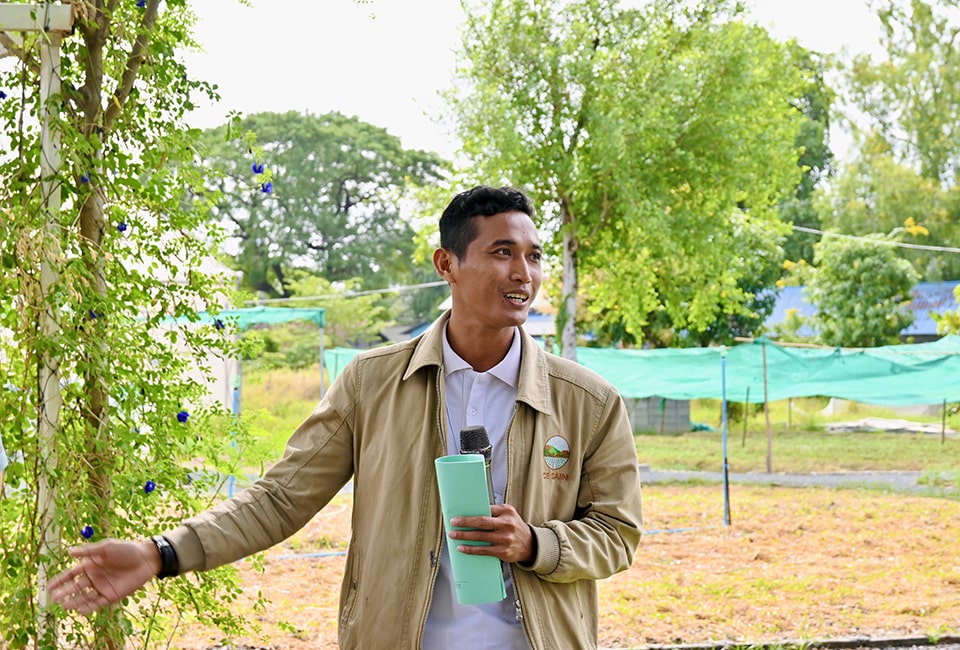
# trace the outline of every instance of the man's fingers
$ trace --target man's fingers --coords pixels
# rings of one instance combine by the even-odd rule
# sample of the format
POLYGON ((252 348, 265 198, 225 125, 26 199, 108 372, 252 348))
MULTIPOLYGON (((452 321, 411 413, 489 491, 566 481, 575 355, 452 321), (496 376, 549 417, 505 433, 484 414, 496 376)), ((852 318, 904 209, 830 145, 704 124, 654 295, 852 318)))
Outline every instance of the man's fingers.
POLYGON ((465 528, 485 530, 493 530, 495 527, 495 522, 493 517, 479 516, 470 516, 462 517, 455 517, 451 519, 451 526, 459 528, 465 528))
POLYGON ((94 586, 89 576, 80 566, 59 576, 48 584, 48 592, 52 601, 61 605, 64 609, 76 611, 82 615, 87 615, 108 604, 107 600, 94 586))
POLYGON ((49 581, 47 585, 48 591, 52 592, 57 590, 61 587, 73 581, 80 575, 85 575, 85 571, 82 565, 77 565, 65 571, 49 581))
POLYGON ((72 609, 84 616, 91 614, 96 611, 109 604, 107 599, 100 594, 95 590, 91 589, 75 595, 62 605, 67 609, 72 609))
POLYGON ((60 603, 63 608, 69 610, 73 610, 82 615, 86 616, 96 611, 102 607, 108 604, 108 600, 94 590, 90 589, 72 594, 64 598, 60 603))

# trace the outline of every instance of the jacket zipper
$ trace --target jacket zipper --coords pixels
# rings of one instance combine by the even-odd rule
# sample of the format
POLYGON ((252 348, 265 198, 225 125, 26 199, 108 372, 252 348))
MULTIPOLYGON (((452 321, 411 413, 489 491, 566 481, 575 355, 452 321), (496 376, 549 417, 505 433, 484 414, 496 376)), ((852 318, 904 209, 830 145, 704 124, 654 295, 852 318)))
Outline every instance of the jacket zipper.
POLYGON ((516 574, 512 565, 510 565, 509 568, 511 574, 513 591, 515 614, 515 620, 520 623, 522 627, 524 627, 524 633, 527 639, 529 645, 529 637, 524 626, 523 625, 524 618, 521 601, 519 595, 519 590, 516 578, 516 574))
MULTIPOLYGON (((527 644, 532 646, 530 640, 530 636, 524 624, 524 618, 518 583, 516 577, 516 573, 513 566, 508 566, 512 580, 512 587, 514 603, 515 620, 520 623, 523 629, 527 644)), ((506 453, 508 467, 506 484, 504 488, 504 502, 506 502, 506 496, 509 490, 510 478, 509 466, 510 464, 510 434, 513 429, 517 414, 517 403, 515 402, 513 408, 513 412, 507 429, 505 442, 507 446, 507 455, 506 453)))

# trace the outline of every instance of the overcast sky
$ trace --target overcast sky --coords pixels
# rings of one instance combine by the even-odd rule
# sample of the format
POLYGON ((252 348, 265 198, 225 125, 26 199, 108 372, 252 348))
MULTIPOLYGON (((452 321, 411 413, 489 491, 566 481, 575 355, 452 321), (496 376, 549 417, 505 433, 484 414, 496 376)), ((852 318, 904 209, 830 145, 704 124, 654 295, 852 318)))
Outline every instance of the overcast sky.
MULTIPOLYGON (((203 0, 194 4, 201 20, 196 31, 206 53, 191 55, 186 59, 192 76, 219 84, 222 101, 218 106, 203 106, 190 117, 193 125, 205 128, 221 124, 230 108, 245 113, 296 110, 320 114, 336 110, 382 127, 401 138, 405 147, 431 150, 450 156, 457 145, 435 120, 444 106, 438 94, 451 77, 461 15, 458 0, 373 0, 360 4, 352 0, 253 0, 254 7, 245 7, 236 0, 203 0)), ((825 52, 847 51, 878 53, 879 22, 862 0, 754 0, 753 16, 779 38, 796 37, 805 47, 825 52)))

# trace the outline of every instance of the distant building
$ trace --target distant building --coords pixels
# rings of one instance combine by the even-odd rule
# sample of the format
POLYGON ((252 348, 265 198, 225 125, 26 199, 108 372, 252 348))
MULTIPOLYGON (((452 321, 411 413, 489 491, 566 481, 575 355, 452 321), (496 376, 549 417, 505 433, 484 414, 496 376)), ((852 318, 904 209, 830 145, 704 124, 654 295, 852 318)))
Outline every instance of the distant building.
MULTIPOLYGON (((914 322, 901 332, 901 339, 909 339, 917 343, 935 340, 941 338, 937 331, 937 323, 931 318, 931 313, 942 314, 960 308, 953 291, 960 281, 947 281, 945 282, 926 282, 917 284, 912 291, 913 299, 908 308, 914 312, 914 322)), ((802 317, 812 317, 815 313, 815 308, 803 299, 803 287, 793 286, 782 288, 773 311, 763 325, 769 330, 785 321, 789 310, 793 310, 802 317)), ((798 333, 802 336, 815 336, 814 330, 805 325, 798 333)))

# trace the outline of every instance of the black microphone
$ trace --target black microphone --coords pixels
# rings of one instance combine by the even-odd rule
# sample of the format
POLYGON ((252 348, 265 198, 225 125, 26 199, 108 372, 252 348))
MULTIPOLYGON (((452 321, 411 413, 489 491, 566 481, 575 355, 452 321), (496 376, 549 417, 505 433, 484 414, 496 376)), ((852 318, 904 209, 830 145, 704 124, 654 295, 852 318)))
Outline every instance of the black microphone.
POLYGON ((477 425, 464 428, 460 433, 460 454, 479 454, 483 456, 484 460, 489 501, 491 505, 495 503, 495 499, 492 482, 491 469, 492 447, 486 428, 482 425, 477 425))

